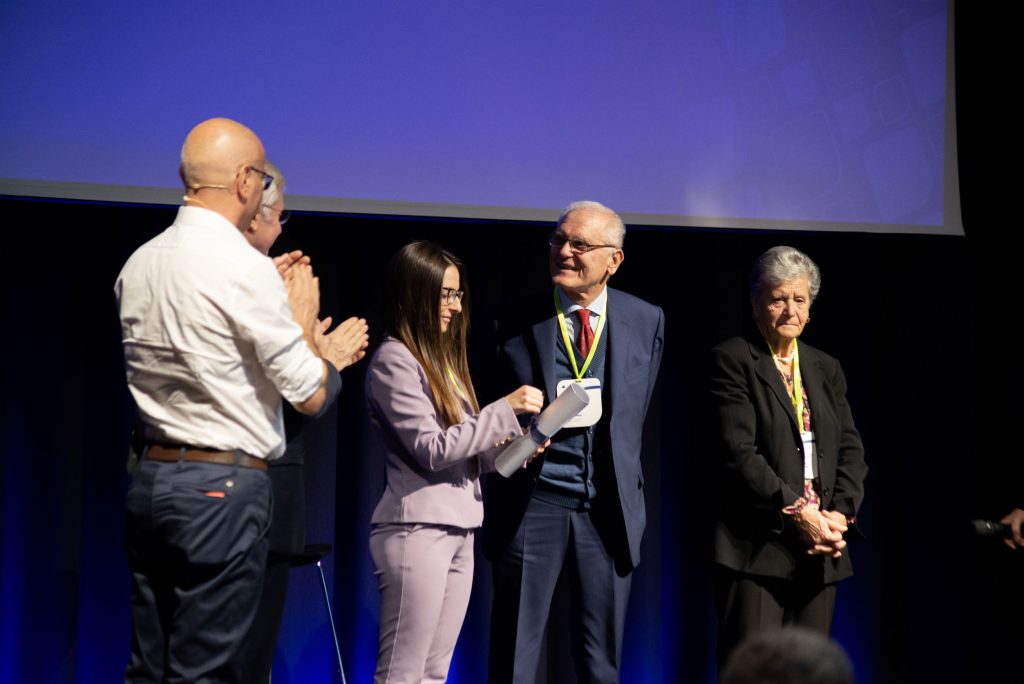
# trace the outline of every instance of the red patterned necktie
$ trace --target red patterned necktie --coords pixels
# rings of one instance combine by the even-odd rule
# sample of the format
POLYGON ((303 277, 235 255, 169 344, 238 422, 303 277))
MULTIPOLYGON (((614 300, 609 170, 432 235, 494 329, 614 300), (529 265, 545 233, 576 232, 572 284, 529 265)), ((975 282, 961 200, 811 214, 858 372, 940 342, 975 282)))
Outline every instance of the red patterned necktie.
POLYGON ((594 333, 590 324, 590 318, 591 312, 586 309, 578 309, 576 312, 580 322, 580 326, 577 337, 577 345, 585 358, 589 353, 594 341, 594 333))

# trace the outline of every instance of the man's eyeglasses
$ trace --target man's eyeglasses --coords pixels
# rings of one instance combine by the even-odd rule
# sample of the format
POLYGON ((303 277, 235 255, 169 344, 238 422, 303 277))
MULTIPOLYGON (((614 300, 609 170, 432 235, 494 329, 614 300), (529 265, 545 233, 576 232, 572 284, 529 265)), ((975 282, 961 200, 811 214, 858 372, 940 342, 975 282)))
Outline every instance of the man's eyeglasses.
POLYGON ((290 217, 290 210, 278 210, 269 205, 263 204, 260 206, 278 214, 278 220, 281 226, 287 223, 290 217))
POLYGON ((552 233, 548 239, 548 243, 551 247, 559 250, 568 242, 571 252, 578 255, 600 248, 611 248, 618 249, 619 245, 605 244, 592 244, 580 239, 571 239, 559 233, 552 233))
POLYGON ((451 288, 442 288, 441 293, 441 299, 445 304, 450 305, 457 301, 462 302, 465 292, 462 290, 458 290, 451 288))
POLYGON ((273 176, 258 168, 252 165, 249 165, 246 172, 248 173, 249 170, 254 171, 261 175, 262 179, 262 184, 263 190, 269 189, 272 184, 274 180, 273 176))

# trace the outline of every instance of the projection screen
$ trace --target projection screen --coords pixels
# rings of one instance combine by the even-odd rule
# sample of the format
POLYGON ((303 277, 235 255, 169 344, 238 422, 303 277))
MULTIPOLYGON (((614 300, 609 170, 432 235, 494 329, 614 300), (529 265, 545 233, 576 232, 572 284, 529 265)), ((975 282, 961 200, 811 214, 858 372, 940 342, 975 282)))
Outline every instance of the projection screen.
POLYGON ((289 208, 310 211, 550 221, 572 199, 597 199, 620 211, 630 224, 962 234, 956 166, 951 5, 944 1, 697 0, 516 2, 414 1, 248 3, 8 0, 0 30, 0 73, 5 99, 0 111, 0 195, 172 204, 181 198, 176 159, 188 128, 211 115, 236 118, 254 129, 288 178, 289 208))

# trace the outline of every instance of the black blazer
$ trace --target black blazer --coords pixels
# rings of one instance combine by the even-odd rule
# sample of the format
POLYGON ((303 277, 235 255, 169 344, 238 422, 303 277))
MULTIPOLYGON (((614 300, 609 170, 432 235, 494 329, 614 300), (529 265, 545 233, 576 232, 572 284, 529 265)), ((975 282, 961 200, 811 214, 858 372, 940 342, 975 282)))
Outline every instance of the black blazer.
POLYGON ((316 453, 315 443, 318 436, 312 424, 323 416, 334 405, 342 386, 341 375, 328 361, 327 397, 320 411, 314 416, 303 415, 286 403, 283 408, 286 440, 286 449, 282 456, 268 463, 268 475, 270 480, 273 498, 271 522, 267 532, 268 550, 275 553, 294 555, 302 554, 305 547, 306 508, 303 466, 306 453, 316 453))
MULTIPOLYGON (((639 562, 641 540, 646 521, 642 468, 640 459, 644 421, 660 365, 664 335, 664 315, 662 309, 621 291, 608 288, 608 355, 605 371, 605 404, 600 426, 606 423, 617 492, 617 501, 625 527, 628 557, 619 559, 634 568, 639 562)), ((523 384, 529 384, 544 390, 548 404, 556 398, 555 353, 558 330, 551 289, 505 309, 509 313, 494 323, 492 346, 497 355, 493 374, 488 383, 490 393, 507 392, 523 384)), ((543 453, 525 469, 506 479, 495 473, 486 477, 484 491, 484 544, 488 558, 497 558, 507 547, 519 526, 543 463, 543 453)))
MULTIPOLYGON (((736 337, 714 348, 710 387, 717 416, 717 459, 721 479, 715 538, 715 561, 733 570, 770 577, 793 578, 799 564, 802 576, 819 576, 825 584, 853 574, 847 550, 837 559, 806 555, 806 547, 780 510, 803 494, 803 451, 795 410, 765 342, 759 338, 736 337)), ((862 444, 846 399, 846 381, 838 360, 802 342, 799 346, 801 373, 811 411, 821 485, 821 509, 836 510, 852 518, 863 500, 863 484, 867 473, 862 444)))

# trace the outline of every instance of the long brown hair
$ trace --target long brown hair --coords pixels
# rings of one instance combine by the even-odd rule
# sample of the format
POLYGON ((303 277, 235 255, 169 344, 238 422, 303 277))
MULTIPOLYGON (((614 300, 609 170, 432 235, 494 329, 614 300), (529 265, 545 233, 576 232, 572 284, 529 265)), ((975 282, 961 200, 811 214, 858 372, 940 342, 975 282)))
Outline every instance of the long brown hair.
POLYGON ((425 370, 436 408, 445 427, 461 423, 464 417, 461 400, 448 375, 450 369, 475 412, 480 411, 468 368, 466 345, 469 310, 468 282, 462 262, 451 253, 429 241, 411 242, 393 255, 389 263, 384 286, 385 328, 386 332, 401 341, 411 352, 425 370), (461 288, 466 294, 462 300, 462 314, 453 316, 446 333, 442 333, 440 323, 440 299, 444 273, 450 265, 458 269, 461 288))

